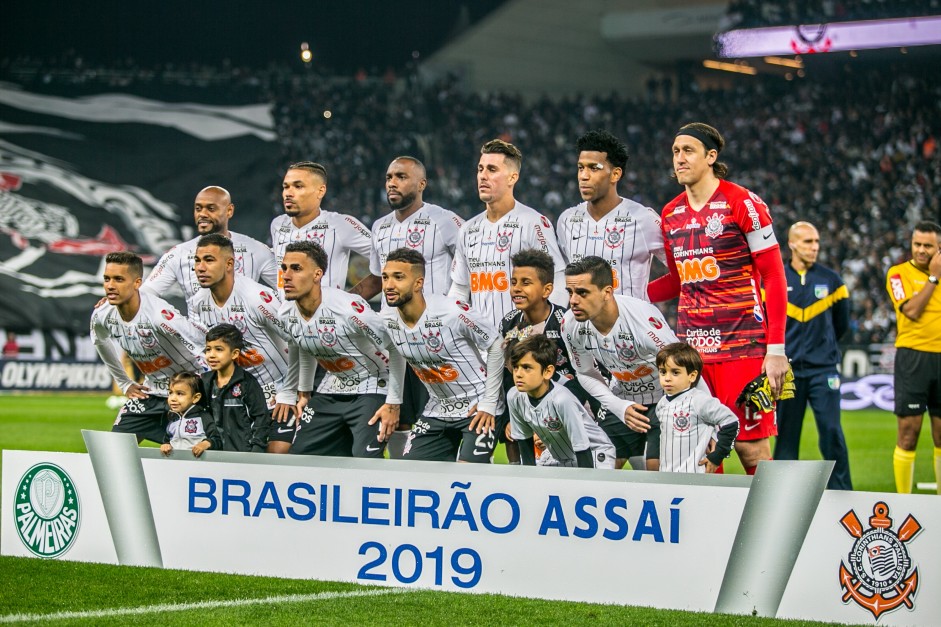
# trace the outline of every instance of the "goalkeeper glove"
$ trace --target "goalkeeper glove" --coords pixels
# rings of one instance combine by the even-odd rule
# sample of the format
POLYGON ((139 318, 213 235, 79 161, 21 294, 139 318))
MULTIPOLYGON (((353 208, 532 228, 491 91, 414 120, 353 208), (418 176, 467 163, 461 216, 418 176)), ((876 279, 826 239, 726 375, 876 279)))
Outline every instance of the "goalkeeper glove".
MULTIPOLYGON (((746 385, 737 399, 736 404, 748 410, 766 413, 775 409, 776 404, 767 375, 761 374, 746 385)), ((795 393, 795 388, 793 370, 789 367, 785 374, 782 390, 777 400, 783 400, 793 398, 795 393)))

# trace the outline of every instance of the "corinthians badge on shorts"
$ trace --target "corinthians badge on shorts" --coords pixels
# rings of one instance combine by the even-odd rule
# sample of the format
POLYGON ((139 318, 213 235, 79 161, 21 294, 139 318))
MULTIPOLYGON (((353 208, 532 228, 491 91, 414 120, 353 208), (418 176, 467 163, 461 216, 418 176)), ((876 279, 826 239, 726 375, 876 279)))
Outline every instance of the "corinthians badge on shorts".
POLYGON ((856 539, 848 556, 848 565, 841 561, 839 579, 844 593, 842 599, 845 604, 851 600, 870 612, 876 620, 881 614, 895 610, 903 605, 909 609, 914 609, 914 597, 919 585, 918 568, 913 566, 906 546, 922 529, 920 523, 911 515, 907 516, 897 531, 893 531, 887 503, 879 501, 873 508, 873 516, 869 518, 870 529, 864 531, 861 522, 854 511, 850 510, 840 521, 849 534, 856 539))

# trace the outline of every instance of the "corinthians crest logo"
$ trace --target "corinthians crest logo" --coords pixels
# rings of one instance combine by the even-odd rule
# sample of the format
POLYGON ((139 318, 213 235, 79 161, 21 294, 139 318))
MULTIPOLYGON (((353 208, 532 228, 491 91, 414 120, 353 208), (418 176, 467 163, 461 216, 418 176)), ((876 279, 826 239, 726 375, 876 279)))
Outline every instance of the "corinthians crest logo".
POLYGON ((60 556, 72 546, 79 527, 81 511, 79 499, 71 479, 63 469, 51 463, 40 463, 29 469, 20 480, 15 493, 15 516, 18 535, 28 550, 39 557, 51 558, 60 556))
POLYGON ((842 599, 845 604, 853 601, 871 613, 875 619, 904 605, 909 609, 914 609, 914 597, 919 585, 918 568, 913 566, 906 546, 922 529, 921 524, 909 514, 902 523, 897 532, 892 529, 893 521, 889 516, 889 508, 886 503, 879 501, 873 508, 873 516, 869 518, 869 529, 864 531, 861 522, 853 509, 844 515, 840 522, 847 532, 856 539, 848 555, 848 565, 841 560, 839 580, 844 593, 842 599))

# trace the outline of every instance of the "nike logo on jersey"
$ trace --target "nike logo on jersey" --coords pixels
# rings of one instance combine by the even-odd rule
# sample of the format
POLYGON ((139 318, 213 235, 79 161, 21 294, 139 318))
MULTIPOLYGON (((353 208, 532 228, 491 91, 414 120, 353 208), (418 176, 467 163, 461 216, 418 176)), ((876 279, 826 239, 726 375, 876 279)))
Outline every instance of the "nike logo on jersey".
POLYGON ((681 228, 674 228, 670 230, 670 235, 672 235, 681 230, 681 228))
POLYGON ((584 237, 584 235, 580 235, 578 236, 574 236, 570 238, 574 241, 580 239, 584 237))

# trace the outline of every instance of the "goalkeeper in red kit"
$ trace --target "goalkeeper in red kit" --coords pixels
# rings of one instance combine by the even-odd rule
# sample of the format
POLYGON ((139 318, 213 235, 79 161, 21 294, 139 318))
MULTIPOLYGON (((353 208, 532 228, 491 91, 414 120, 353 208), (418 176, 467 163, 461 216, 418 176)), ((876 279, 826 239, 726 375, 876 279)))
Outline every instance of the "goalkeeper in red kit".
POLYGON ((725 144, 720 132, 705 123, 689 123, 677 131, 672 149, 675 179, 686 189, 662 209, 662 224, 669 274, 649 284, 648 295, 652 303, 679 297, 677 335, 699 351, 704 361, 703 377, 715 396, 740 418, 740 431, 734 447, 747 473, 753 475, 759 461, 771 459, 770 436, 777 434, 774 410, 764 412, 736 402, 746 385, 762 373, 766 373, 773 397, 780 397, 789 366, 784 347, 787 297, 784 267, 767 205, 754 193, 725 179, 728 167, 717 159, 725 144))

